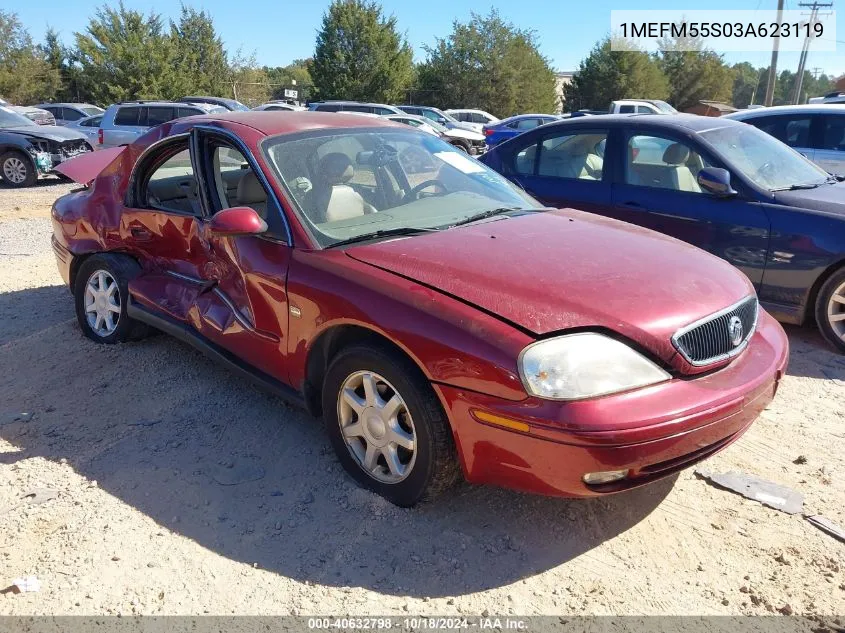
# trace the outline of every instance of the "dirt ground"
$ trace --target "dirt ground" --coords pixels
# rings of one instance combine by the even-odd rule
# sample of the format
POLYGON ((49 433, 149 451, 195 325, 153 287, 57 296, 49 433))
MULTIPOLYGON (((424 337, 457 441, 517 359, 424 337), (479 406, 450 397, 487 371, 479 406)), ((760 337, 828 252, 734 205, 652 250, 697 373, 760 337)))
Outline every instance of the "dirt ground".
MULTIPOLYGON (((58 275, 50 246, 49 205, 71 186, 48 183, 27 191, 0 190, 0 591, 22 575, 40 579, 39 593, 0 594, 0 614, 492 614, 845 614, 845 546, 804 521, 710 486, 689 471, 644 489, 593 501, 571 501, 523 495, 493 488, 463 486, 437 501, 412 510, 399 509, 356 487, 338 465, 319 423, 228 373, 188 347, 162 335, 134 344, 101 347, 83 338, 75 322, 71 298, 58 275), (54 488, 58 496, 42 504, 14 506, 33 488, 54 488)), ((845 357, 833 354, 813 331, 789 327, 792 354, 789 372, 773 404, 742 439, 706 464, 713 471, 744 471, 794 488, 805 495, 805 510, 845 525, 845 357)))

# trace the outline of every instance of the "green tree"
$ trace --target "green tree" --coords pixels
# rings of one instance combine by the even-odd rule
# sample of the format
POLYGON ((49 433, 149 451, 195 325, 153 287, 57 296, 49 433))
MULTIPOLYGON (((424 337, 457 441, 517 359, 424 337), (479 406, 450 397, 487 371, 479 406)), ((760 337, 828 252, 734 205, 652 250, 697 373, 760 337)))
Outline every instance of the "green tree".
POLYGON ((564 90, 566 108, 573 111, 580 109, 607 109, 612 101, 622 99, 667 99, 669 95, 668 81, 656 60, 645 52, 632 50, 611 50, 611 40, 609 37, 597 43, 588 56, 580 64, 579 69, 573 80, 564 90))
POLYGON ((452 33, 446 38, 437 40, 433 47, 426 46, 427 60, 418 67, 418 83, 417 100, 442 107, 478 107, 502 117, 521 112, 554 112, 557 108, 554 73, 548 60, 539 51, 536 35, 533 31, 520 29, 502 19, 494 9, 486 17, 472 12, 469 22, 463 23, 454 21, 452 33))
POLYGON ((765 93, 767 73, 765 68, 757 68, 747 62, 733 64, 732 69, 734 78, 731 104, 738 108, 746 108, 751 104, 762 104, 765 97, 765 93))
POLYGON ((231 71, 222 40, 217 33, 210 14, 184 5, 178 22, 171 22, 171 36, 176 62, 176 92, 180 92, 180 96, 191 94, 218 96, 232 96, 231 71))
POLYGON ((16 14, 0 10, 0 96, 15 104, 28 104, 53 99, 60 87, 61 81, 59 71, 51 65, 42 48, 35 45, 30 35, 22 25, 16 14))
POLYGON ((308 69, 311 59, 296 59, 289 65, 282 67, 263 67, 263 71, 267 74, 271 87, 272 93, 271 98, 276 99, 283 99, 284 95, 283 91, 287 87, 293 86, 293 82, 295 82, 295 87, 299 94, 299 100, 303 101, 309 98, 313 82, 308 69))
POLYGON ((90 20, 85 33, 76 33, 76 49, 74 53, 74 63, 78 65, 83 92, 96 102, 103 104, 135 99, 170 98, 181 98, 178 76, 178 61, 173 39, 165 28, 160 15, 152 13, 146 16, 137 11, 127 9, 121 2, 117 8, 102 6, 90 20))
POLYGON ((669 101, 676 108, 682 111, 704 100, 731 102, 734 81, 733 72, 724 62, 723 57, 704 47, 700 38, 665 38, 659 42, 659 59, 660 65, 668 80, 670 89, 669 101))
POLYGON ((413 79, 412 49, 398 32, 395 16, 384 17, 379 3, 362 0, 334 0, 325 14, 317 38, 314 57, 308 68, 318 97, 324 99, 345 99, 391 103, 402 98, 413 79))
POLYGON ((234 97, 243 103, 253 107, 269 100, 272 92, 272 88, 269 75, 265 69, 257 66, 254 55, 244 56, 239 50, 234 56, 231 67, 234 97))

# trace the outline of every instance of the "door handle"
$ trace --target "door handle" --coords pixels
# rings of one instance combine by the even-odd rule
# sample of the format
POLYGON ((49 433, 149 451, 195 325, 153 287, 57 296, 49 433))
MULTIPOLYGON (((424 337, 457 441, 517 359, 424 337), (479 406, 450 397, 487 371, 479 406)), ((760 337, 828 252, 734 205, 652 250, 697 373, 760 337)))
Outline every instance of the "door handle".
POLYGON ((152 239, 152 233, 147 229, 143 227, 130 227, 130 233, 135 239, 140 240, 148 240, 152 239))
POLYGON ((634 210, 644 210, 644 206, 638 202, 632 201, 627 201, 618 205, 624 208, 634 210))

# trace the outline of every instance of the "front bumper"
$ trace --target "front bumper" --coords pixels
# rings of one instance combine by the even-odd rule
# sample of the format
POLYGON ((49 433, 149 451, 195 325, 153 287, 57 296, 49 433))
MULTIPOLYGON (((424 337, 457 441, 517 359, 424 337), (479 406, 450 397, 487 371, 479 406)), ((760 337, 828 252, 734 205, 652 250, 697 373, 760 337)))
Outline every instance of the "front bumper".
POLYGON ((621 394, 574 402, 557 402, 531 398, 515 402, 443 385, 434 386, 449 416, 466 478, 471 482, 496 485, 534 493, 571 497, 590 497, 632 488, 665 477, 720 451, 742 435, 773 398, 788 361, 788 340, 780 325, 761 310, 758 327, 746 350, 723 369, 693 377, 677 378, 661 384, 621 394), (528 424, 528 432, 520 432, 476 420, 472 412, 480 411, 528 424), (627 469, 627 477, 619 482, 589 486, 582 481, 583 474, 627 469))

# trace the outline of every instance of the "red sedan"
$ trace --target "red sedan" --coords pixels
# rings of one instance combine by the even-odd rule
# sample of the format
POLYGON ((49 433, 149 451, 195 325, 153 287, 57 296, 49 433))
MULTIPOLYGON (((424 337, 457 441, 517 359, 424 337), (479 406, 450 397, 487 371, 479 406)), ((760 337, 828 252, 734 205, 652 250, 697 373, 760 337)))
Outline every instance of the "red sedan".
POLYGON ((739 437, 772 399, 787 363, 788 345, 782 328, 760 308, 749 280, 726 262, 674 239, 613 220, 570 210, 547 210, 496 173, 437 138, 388 121, 341 114, 252 112, 192 117, 161 125, 128 147, 107 150, 66 163, 63 172, 89 186, 55 202, 53 245, 62 275, 73 292, 80 328, 94 342, 113 343, 137 339, 155 328, 186 341, 259 384, 323 417, 338 457, 353 478, 397 504, 410 506, 447 488, 460 478, 544 494, 583 497, 619 491, 658 479, 717 452, 739 437))

